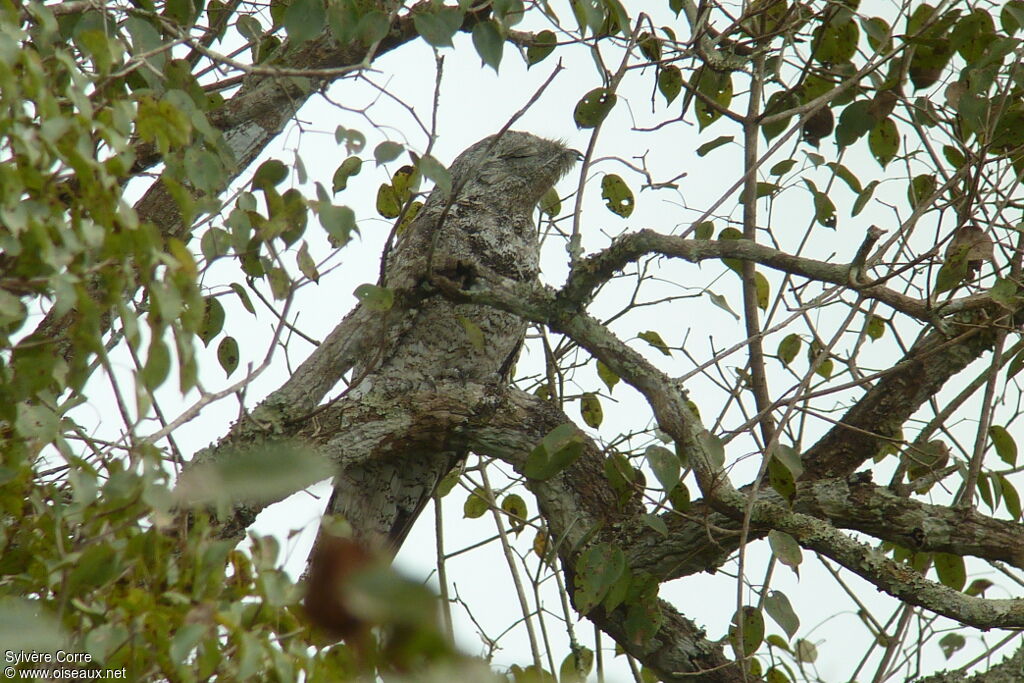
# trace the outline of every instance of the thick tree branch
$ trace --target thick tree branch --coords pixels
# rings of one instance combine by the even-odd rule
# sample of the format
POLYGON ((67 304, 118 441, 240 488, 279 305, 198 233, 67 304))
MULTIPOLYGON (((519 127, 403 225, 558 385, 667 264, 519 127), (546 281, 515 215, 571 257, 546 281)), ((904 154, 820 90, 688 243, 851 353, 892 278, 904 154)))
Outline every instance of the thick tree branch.
MULTIPOLYGON (((732 258, 753 262, 790 274, 850 288, 866 298, 880 301, 899 311, 923 321, 932 321, 938 312, 928 301, 908 296, 867 279, 851 276, 860 273, 855 263, 835 264, 798 256, 747 240, 696 240, 661 234, 652 230, 643 230, 617 237, 608 248, 580 260, 559 295, 570 301, 584 304, 589 301, 595 291, 617 271, 647 255, 657 254, 696 263, 712 259, 732 258)), ((978 294, 955 300, 943 305, 940 313, 944 315, 991 306, 991 298, 978 294)))

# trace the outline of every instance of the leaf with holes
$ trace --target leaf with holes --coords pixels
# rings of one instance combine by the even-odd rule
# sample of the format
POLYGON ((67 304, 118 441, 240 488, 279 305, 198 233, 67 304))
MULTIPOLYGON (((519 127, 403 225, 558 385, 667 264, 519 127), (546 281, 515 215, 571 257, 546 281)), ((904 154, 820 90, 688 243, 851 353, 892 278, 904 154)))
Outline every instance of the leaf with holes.
POLYGON ((574 120, 578 128, 595 128, 604 120, 616 103, 617 99, 616 95, 604 87, 591 90, 578 102, 574 110, 574 120))
POLYGON ((629 217, 633 211, 635 202, 633 193, 619 175, 611 174, 606 174, 602 180, 602 197, 605 201, 608 209, 615 214, 625 218, 629 217))

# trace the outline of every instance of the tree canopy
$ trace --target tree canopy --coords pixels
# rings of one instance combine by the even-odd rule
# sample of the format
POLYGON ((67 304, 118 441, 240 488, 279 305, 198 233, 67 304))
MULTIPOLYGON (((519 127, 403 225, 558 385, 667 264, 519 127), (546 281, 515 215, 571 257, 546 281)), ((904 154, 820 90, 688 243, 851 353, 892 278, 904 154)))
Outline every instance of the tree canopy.
MULTIPOLYGON (((643 10, 618 0, 270 0, 73 0, 56 4, 0 2, 0 639, 11 651, 79 651, 132 680, 344 680, 368 675, 530 681, 630 675, 641 681, 1018 681, 1024 669, 1020 468, 1024 212, 1024 2, 670 1, 643 10), (333 308, 364 244, 392 245, 432 188, 458 198, 446 161, 480 137, 512 129, 565 138, 583 155, 576 169, 537 205, 543 275, 527 285, 484 271, 461 289, 438 275, 416 292, 390 290, 375 274, 355 287, 353 311, 333 308), (245 532, 264 508, 331 476, 338 461, 376 454, 388 441, 472 452, 439 486, 435 537, 439 596, 346 539, 345 520, 324 519, 332 533, 309 580, 295 582, 282 566, 282 538, 245 532), (405 397, 384 409, 343 400, 358 363, 420 294, 497 308, 527 320, 532 330, 511 385, 405 397), (464 604, 448 577, 445 529, 493 521, 488 551, 507 564, 516 591, 491 598, 516 604, 529 647, 512 667, 488 667, 500 636, 477 658, 452 646, 453 609, 478 614, 489 606, 464 604), (818 610, 847 614, 848 642, 817 638, 818 610), (216 432, 188 433, 191 421, 216 413, 216 432), (728 603, 700 600, 710 580, 728 592, 728 603), (274 140, 298 130, 290 156, 274 140), (324 102, 338 119, 307 119, 324 102), (469 520, 456 523, 442 513, 454 505, 469 520)), ((478 325, 465 320, 468 342, 488 344, 478 325)))

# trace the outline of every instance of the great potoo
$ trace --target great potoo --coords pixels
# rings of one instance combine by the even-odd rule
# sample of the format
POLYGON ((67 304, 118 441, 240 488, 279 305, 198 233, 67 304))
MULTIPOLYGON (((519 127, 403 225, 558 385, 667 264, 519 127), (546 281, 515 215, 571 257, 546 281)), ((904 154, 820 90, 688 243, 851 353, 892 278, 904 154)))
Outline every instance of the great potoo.
MULTIPOLYGON (((518 281, 532 281, 539 272, 539 248, 534 213, 537 202, 575 163, 580 154, 559 143, 523 132, 511 131, 481 140, 460 154, 450 167, 454 199, 436 188, 387 256, 383 285, 397 292, 427 291, 427 297, 399 316, 382 336, 378 347, 352 374, 356 382, 346 399, 367 402, 386 414, 388 403, 399 396, 436 394, 461 383, 503 385, 522 344, 527 324, 518 316, 485 306, 453 302, 429 288, 429 273, 437 273, 471 288, 474 273, 490 271, 518 281)), ((407 447, 412 438, 394 433, 385 452, 341 462, 328 512, 346 517, 359 539, 378 545, 382 540, 396 551, 439 482, 466 454, 407 447)))

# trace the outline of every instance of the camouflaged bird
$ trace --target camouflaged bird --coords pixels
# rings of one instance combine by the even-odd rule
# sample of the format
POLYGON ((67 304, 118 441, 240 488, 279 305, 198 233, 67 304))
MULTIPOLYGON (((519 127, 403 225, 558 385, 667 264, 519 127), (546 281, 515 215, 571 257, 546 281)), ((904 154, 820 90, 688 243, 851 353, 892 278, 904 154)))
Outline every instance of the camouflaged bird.
MULTIPOLYGON (((561 143, 515 130, 481 140, 460 154, 450 167, 454 199, 436 188, 402 234, 387 259, 382 285, 396 292, 422 291, 432 272, 469 287, 475 272, 488 271, 525 283, 539 274, 539 241, 533 212, 540 198, 576 163, 580 154, 561 143)), ((407 311, 401 313, 386 331, 377 350, 352 372, 356 382, 345 399, 370 402, 385 411, 389 400, 417 392, 443 391, 443 387, 467 383, 504 386, 524 340, 526 323, 515 315, 487 306, 453 302, 427 288, 429 295, 407 311)), ((440 480, 467 455, 461 452, 407 452, 399 447, 392 452, 340 463, 327 513, 343 516, 351 525, 357 539, 397 551, 440 480)))

